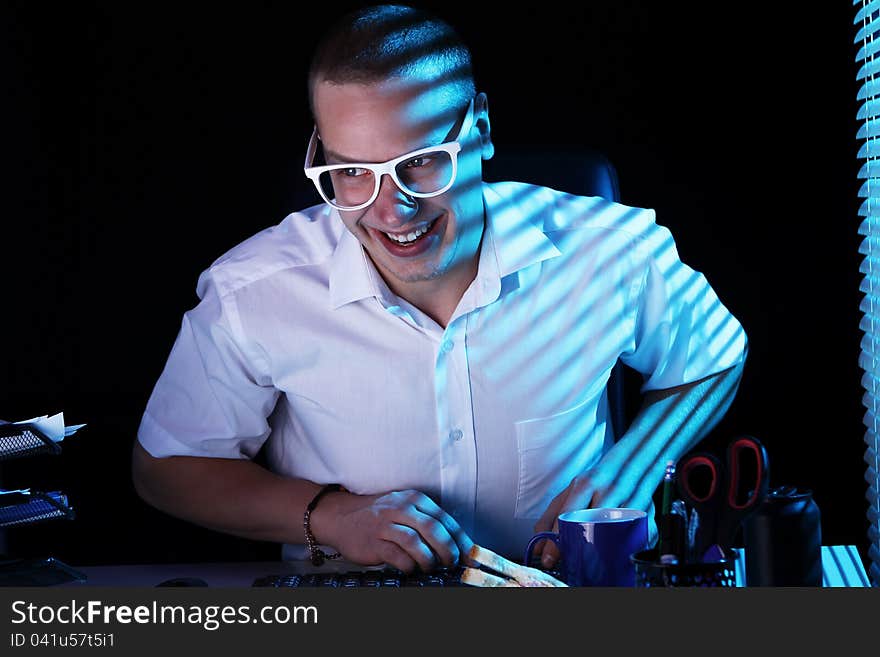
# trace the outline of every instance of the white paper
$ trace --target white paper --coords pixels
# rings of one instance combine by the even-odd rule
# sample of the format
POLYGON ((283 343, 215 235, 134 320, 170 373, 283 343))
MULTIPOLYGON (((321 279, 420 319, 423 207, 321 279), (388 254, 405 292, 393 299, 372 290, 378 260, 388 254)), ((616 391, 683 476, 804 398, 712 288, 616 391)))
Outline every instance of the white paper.
POLYGON ((41 416, 21 421, 15 422, 12 424, 32 424, 46 435, 52 442, 61 442, 66 437, 71 435, 86 425, 82 424, 65 427, 64 423, 63 412, 60 412, 52 416, 41 416))

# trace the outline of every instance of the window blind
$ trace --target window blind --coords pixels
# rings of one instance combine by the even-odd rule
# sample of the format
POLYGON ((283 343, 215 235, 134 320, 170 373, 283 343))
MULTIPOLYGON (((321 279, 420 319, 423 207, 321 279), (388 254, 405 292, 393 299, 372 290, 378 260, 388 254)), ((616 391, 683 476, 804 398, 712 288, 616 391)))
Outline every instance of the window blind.
POLYGON ((862 315, 860 322, 862 334, 859 363, 862 370, 863 404, 866 409, 864 417, 866 450, 865 454, 868 508, 869 576, 873 586, 880 586, 880 0, 854 0, 856 33, 855 43, 859 48, 856 58, 859 69, 856 80, 860 83, 857 97, 860 102, 857 118, 860 123, 857 138, 860 142, 858 157, 863 162, 858 175, 863 182, 858 195, 864 199, 857 214, 862 218, 858 231, 863 238, 858 251, 863 257, 860 267, 861 279, 860 291, 865 295, 860 304, 862 315))

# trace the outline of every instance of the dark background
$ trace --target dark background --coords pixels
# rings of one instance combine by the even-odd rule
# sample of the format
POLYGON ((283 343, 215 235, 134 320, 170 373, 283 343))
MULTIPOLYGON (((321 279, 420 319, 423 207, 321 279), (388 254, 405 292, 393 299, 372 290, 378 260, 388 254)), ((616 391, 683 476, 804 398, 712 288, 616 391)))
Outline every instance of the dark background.
MULTIPOLYGON (((7 530, 8 551, 15 556, 51 555, 76 565, 274 558, 278 547, 228 537, 175 520, 144 505, 133 492, 128 459, 141 414, 187 309, 196 304, 197 274, 231 246, 295 210, 305 181, 301 162, 311 126, 304 93, 308 56, 324 24, 353 3, 255 3, 197 8, 158 3, 79 3, 74 7, 5 3, 0 13, 0 54, 4 80, 0 250, 3 254, 0 418, 12 421, 63 410, 67 424, 88 423, 55 457, 43 456, 0 463, 3 486, 65 491, 78 514, 75 520, 7 530)), ((488 93, 496 149, 515 144, 598 148, 617 167, 623 203, 657 209, 658 221, 672 229, 682 260, 704 274, 750 335, 750 354, 739 396, 705 446, 721 445, 738 432, 762 439, 771 457, 771 485, 789 484, 811 489, 822 512, 823 543, 867 546, 867 512, 859 356, 858 161, 854 11, 848 2, 787 5, 753 2, 724 5, 603 0, 571 6, 544 2, 493 13, 475 3, 423 2, 457 26, 474 51, 478 87, 488 93)))

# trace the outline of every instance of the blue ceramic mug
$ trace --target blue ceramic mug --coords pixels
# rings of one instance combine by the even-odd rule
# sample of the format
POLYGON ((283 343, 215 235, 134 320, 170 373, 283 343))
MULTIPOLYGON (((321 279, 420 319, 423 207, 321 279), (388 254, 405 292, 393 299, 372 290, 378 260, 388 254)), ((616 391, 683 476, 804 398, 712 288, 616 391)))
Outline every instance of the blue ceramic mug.
POLYGON ((565 583, 571 586, 635 586, 635 567, 630 558, 631 554, 648 548, 648 520, 646 511, 627 508, 593 508, 562 513, 558 518, 559 532, 540 532, 530 539, 525 551, 524 564, 531 564, 533 546, 542 539, 554 540, 561 555, 561 572, 565 583))

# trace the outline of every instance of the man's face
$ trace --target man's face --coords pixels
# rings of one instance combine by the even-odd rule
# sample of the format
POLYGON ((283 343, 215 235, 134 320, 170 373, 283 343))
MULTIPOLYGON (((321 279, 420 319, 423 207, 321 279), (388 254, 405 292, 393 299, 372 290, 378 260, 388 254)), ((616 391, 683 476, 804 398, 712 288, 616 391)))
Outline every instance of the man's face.
MULTIPOLYGON (((446 192, 430 198, 412 198, 401 191, 389 176, 382 176, 378 196, 370 206, 360 210, 340 212, 344 224, 361 243, 388 284, 399 293, 453 281, 469 283, 475 274, 483 225, 483 205, 481 185, 481 155, 487 147, 481 147, 480 129, 473 127, 462 135, 456 179, 446 192)), ((325 82, 317 82, 313 97, 318 133, 327 163, 380 163, 421 148, 455 140, 464 119, 474 126, 473 117, 464 117, 468 99, 427 86, 416 86, 412 81, 396 80, 373 84, 346 83, 337 85, 325 82)), ((488 143, 488 119, 481 124, 488 143)))

